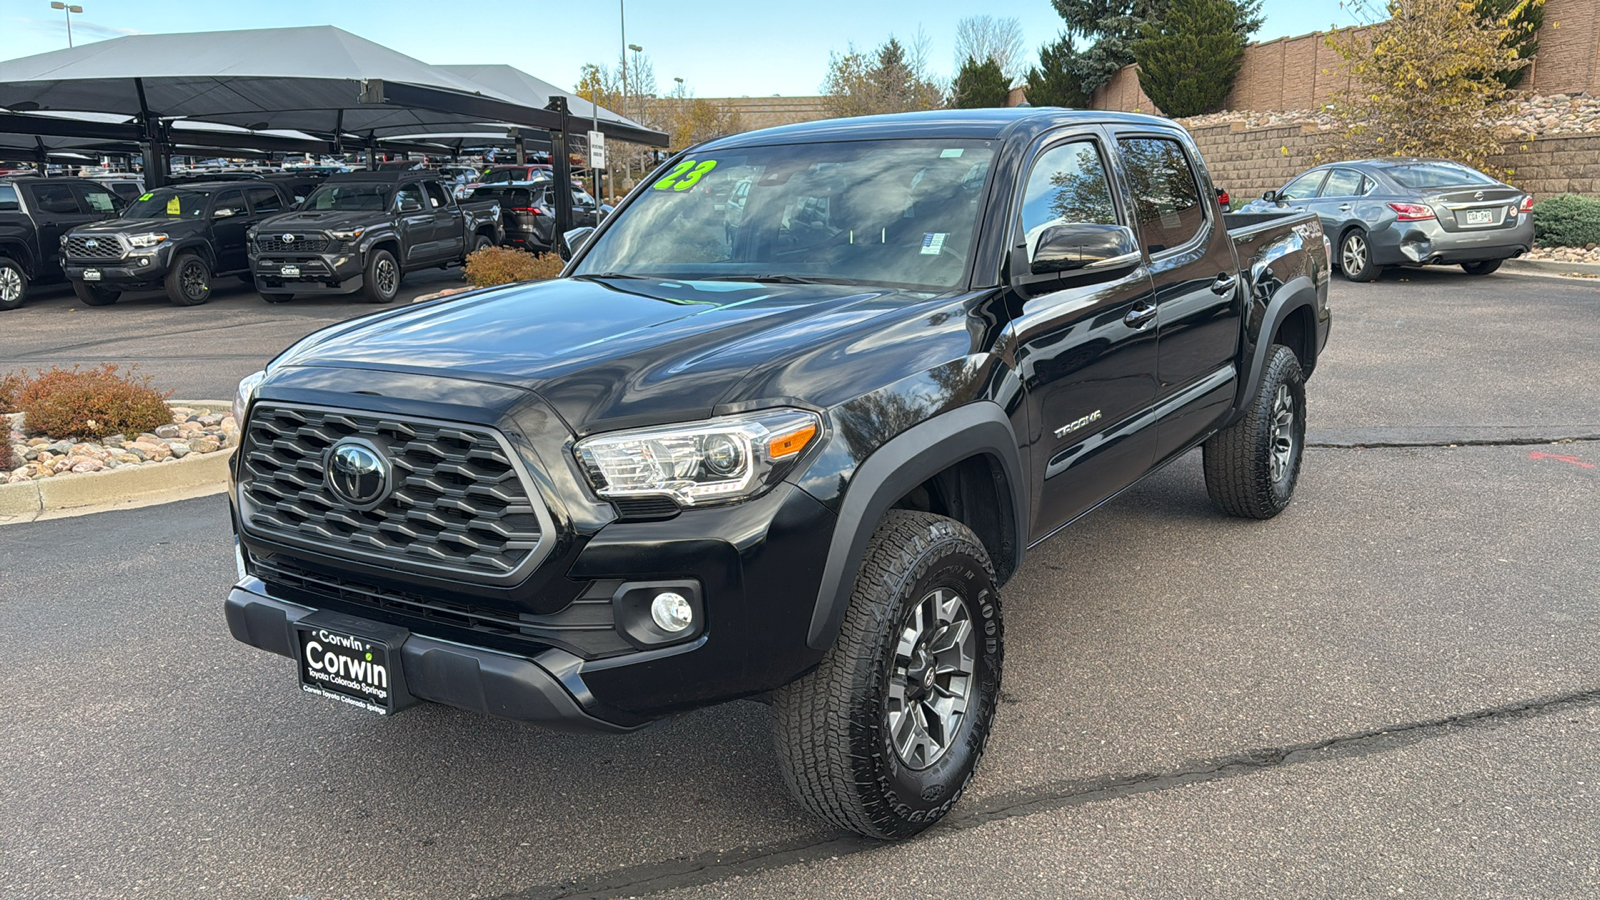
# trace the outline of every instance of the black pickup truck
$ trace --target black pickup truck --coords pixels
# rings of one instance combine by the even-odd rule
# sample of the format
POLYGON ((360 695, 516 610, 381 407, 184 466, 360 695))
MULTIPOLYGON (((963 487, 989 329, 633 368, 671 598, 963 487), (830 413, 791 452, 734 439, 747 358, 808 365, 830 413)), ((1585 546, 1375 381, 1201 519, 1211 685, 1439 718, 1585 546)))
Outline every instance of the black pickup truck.
POLYGON ((361 291, 370 302, 387 303, 396 298, 405 271, 462 264, 468 254, 501 242, 500 205, 497 199, 458 201, 432 171, 391 170, 333 174, 292 212, 269 219, 250 231, 250 255, 258 291, 267 302, 284 302, 299 294, 346 294, 361 291))
POLYGON ((223 274, 249 278, 245 235, 252 224, 289 207, 293 200, 284 186, 258 181, 202 181, 158 188, 138 196, 117 218, 73 229, 61 247, 65 271, 80 301, 90 306, 104 306, 117 302, 123 292, 162 288, 171 302, 185 307, 203 304, 211 298, 213 277, 223 274))
POLYGON ((104 185, 88 179, 19 176, 0 179, 0 311, 22 306, 31 285, 58 282, 64 278, 61 262, 62 236, 75 227, 115 216, 127 203, 104 185))
POLYGON ((884 839, 912 835, 942 817, 964 790, 982 753, 999 696, 1005 642, 1000 589, 1023 566, 1025 551, 1175 458, 1201 446, 1207 493, 1224 513, 1264 520, 1289 505, 1304 460, 1305 388, 1330 329, 1328 245, 1313 214, 1227 218, 1189 135, 1169 120, 1129 114, 1028 108, 920 113, 793 125, 719 139, 674 157, 581 244, 559 280, 492 289, 344 323, 307 336, 241 384, 235 411, 244 427, 232 494, 239 580, 224 605, 235 638, 293 659, 302 690, 385 715, 423 699, 568 730, 627 732, 674 713, 746 696, 774 704, 779 768, 800 802, 834 825, 884 839))

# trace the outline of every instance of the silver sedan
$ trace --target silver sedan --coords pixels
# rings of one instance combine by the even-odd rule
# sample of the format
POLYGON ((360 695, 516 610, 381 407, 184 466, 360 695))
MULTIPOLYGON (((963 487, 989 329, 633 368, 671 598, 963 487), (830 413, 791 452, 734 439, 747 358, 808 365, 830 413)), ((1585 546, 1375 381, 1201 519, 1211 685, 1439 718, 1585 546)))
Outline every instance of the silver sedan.
POLYGON ((1380 275, 1384 267, 1458 264, 1471 276, 1495 272, 1502 260, 1526 253, 1533 245, 1532 196, 1464 165, 1445 160, 1410 158, 1384 158, 1333 163, 1310 169, 1284 186, 1243 207, 1243 212, 1291 209, 1316 211, 1326 234, 1334 239, 1336 264, 1350 281, 1371 281, 1380 275))

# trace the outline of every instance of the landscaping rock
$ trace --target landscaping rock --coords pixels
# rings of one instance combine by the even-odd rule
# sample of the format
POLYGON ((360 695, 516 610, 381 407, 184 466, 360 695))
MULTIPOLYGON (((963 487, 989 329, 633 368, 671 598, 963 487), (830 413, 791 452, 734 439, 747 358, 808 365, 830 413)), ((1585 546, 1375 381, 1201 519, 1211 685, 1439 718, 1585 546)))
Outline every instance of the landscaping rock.
POLYGON ((159 438, 176 438, 179 434, 179 429, 177 425, 165 425, 158 427, 155 431, 155 436, 159 438))
POLYGON ((167 444, 172 456, 180 459, 188 455, 191 451, 190 445, 184 442, 178 441, 174 441, 167 444))

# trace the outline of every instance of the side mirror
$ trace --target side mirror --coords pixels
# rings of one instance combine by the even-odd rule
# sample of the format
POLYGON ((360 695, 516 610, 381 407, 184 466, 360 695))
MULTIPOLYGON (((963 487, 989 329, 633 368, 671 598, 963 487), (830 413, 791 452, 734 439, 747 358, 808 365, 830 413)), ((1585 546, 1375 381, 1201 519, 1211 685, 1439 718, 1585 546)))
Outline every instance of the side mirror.
POLYGON ((559 243, 558 251, 560 256, 563 260, 570 260, 584 246, 595 229, 591 227, 580 227, 564 232, 559 243))
POLYGON ((214 211, 213 216, 214 219, 220 219, 232 217, 237 214, 234 209, 226 208, 222 208, 214 211))
POLYGON ((419 201, 412 199, 401 199, 398 204, 398 211, 402 213, 419 212, 423 209, 422 205, 419 201))
POLYGON ((1266 202, 1277 202, 1278 198, 1277 191, 1273 190, 1267 190, 1261 195, 1261 199, 1266 202))
POLYGON ((1084 223, 1070 223, 1046 227, 1039 237, 1030 260, 1031 273, 1037 275, 1085 271, 1112 271, 1137 265, 1142 258, 1133 230, 1125 226, 1084 223))

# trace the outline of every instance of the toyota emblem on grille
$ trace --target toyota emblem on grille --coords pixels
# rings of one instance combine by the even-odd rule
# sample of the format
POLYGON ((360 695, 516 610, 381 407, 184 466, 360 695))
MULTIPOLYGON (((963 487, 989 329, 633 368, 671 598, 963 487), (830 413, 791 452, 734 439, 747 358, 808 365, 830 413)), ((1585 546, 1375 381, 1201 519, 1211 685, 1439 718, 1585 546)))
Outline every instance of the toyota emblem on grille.
POLYGON ((99 245, 97 240, 92 238, 86 240, 85 247, 89 249, 96 249, 99 245))
POLYGON ((329 451, 325 466, 325 482, 333 495, 351 507, 360 510, 371 509, 387 498, 390 488, 390 467, 384 455, 369 443, 361 439, 347 438, 336 443, 329 451))
POLYGON ((287 243, 292 243, 295 239, 294 234, 282 234, 282 240, 287 243))

